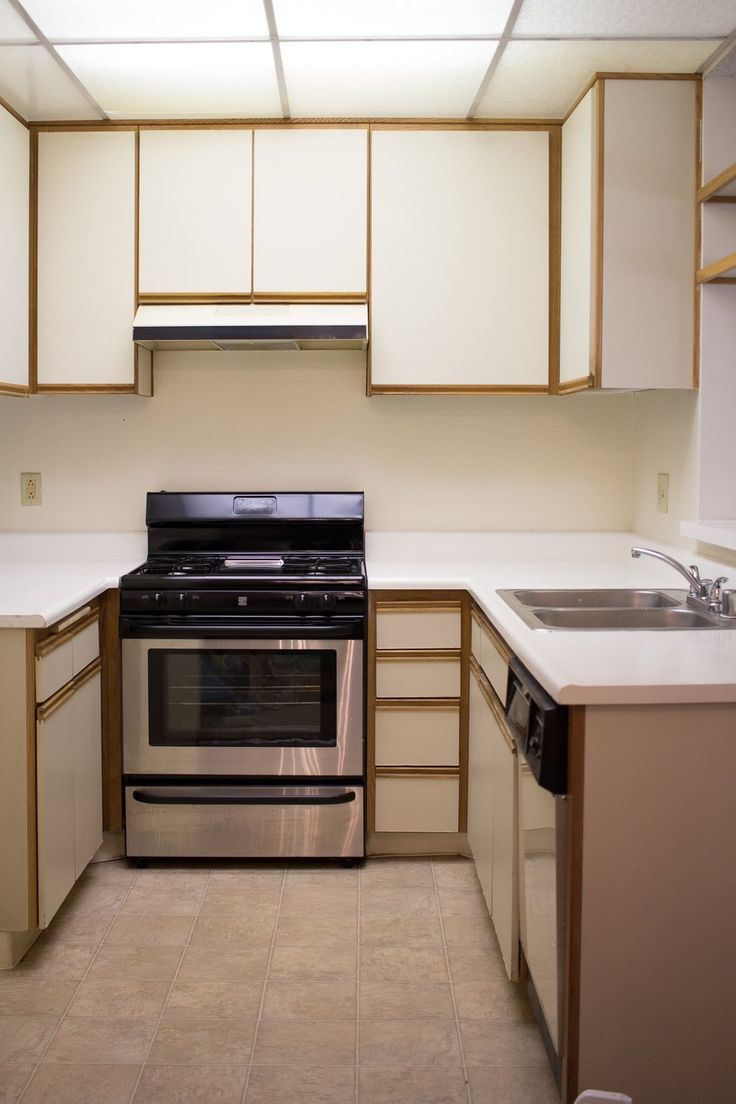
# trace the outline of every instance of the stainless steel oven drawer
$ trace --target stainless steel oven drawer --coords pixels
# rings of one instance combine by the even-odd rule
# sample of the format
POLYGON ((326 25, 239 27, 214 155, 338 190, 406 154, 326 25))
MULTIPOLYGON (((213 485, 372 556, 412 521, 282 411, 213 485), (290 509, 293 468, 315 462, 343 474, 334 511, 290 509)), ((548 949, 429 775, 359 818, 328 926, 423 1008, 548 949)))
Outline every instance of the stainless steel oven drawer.
POLYGON ((127 785, 125 793, 126 815, 126 852, 129 857, 211 857, 215 858, 330 857, 358 858, 364 856, 364 795, 362 786, 225 786, 150 785, 127 785))

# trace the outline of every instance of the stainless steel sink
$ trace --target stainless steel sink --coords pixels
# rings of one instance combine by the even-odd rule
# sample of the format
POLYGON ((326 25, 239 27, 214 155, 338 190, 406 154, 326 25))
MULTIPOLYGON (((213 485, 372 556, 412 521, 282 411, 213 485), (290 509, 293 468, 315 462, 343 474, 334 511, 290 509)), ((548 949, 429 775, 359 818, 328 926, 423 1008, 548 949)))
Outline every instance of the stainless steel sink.
POLYGON ((686 604, 687 590, 664 591, 641 589, 587 589, 569 589, 501 590, 497 592, 527 625, 535 629, 602 630, 667 630, 720 629, 736 627, 736 619, 720 619, 718 615, 696 609, 686 604))

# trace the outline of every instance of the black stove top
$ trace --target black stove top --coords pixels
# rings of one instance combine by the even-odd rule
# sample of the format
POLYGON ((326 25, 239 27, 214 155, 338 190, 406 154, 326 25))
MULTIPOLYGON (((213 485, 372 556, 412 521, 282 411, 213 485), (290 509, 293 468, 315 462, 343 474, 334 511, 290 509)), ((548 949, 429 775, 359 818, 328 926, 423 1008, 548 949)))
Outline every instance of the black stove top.
POLYGON ((179 579, 183 578, 258 581, 266 577, 291 582, 329 577, 354 582, 361 579, 364 573, 361 554, 295 552, 279 554, 255 553, 233 553, 228 555, 210 556, 193 554, 152 556, 143 565, 128 576, 162 579, 179 579))

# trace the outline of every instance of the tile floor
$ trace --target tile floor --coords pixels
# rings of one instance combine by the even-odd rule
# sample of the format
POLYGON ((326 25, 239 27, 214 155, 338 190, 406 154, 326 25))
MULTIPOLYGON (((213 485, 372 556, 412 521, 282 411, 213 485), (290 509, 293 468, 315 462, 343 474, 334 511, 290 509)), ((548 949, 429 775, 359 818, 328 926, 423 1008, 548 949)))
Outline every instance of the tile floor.
POLYGON ((371 860, 358 870, 330 864, 162 864, 139 870, 121 860, 91 864, 52 924, 15 971, 0 973, 0 1104, 258 1104, 557 1104, 558 1098, 528 1003, 506 977, 472 862, 463 859, 371 860))

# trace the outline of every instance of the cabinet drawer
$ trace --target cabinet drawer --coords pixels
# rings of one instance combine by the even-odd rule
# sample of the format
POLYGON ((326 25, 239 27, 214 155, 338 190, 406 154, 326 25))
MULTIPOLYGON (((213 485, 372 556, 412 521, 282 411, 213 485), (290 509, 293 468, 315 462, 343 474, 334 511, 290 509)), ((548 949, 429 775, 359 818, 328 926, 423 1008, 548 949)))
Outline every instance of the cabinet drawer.
POLYGON ((99 656, 99 626, 98 615, 94 613, 58 637, 48 637, 36 647, 36 702, 44 702, 99 656))
POLYGON ((461 645, 461 614, 458 606, 436 606, 423 609, 389 605, 378 605, 377 614, 377 649, 393 650, 459 649, 461 645))
POLYGON ((377 766, 402 766, 406 765, 429 766, 453 766, 459 764, 459 706, 454 705, 437 708, 412 708, 392 706, 379 703, 376 710, 375 733, 375 761, 377 766))
POLYGON ((504 652, 481 620, 474 614, 472 618, 471 643, 471 650, 476 659, 492 686, 501 703, 505 704, 507 690, 508 668, 508 654, 504 652))
POLYGON ((418 698, 459 697, 461 682, 460 654, 442 654, 422 656, 383 655, 378 653, 376 667, 376 694, 378 698, 418 698))
POLYGON ((401 775, 397 776, 380 776, 376 778, 375 831, 402 832, 458 832, 459 777, 454 775, 422 776, 401 775))

